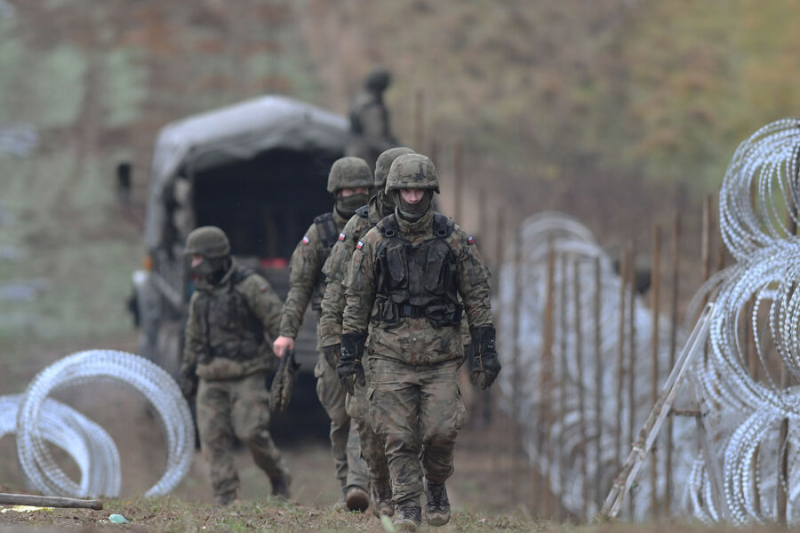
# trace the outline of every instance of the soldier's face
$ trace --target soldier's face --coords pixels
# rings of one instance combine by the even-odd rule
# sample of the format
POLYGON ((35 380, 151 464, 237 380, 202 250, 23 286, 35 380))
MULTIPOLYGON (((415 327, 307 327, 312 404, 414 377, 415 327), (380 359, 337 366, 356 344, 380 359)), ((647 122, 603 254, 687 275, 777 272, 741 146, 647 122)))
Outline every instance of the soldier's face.
POLYGON ((341 197, 346 198, 354 195, 361 194, 369 194, 370 189, 361 187, 363 188, 349 188, 341 189, 340 194, 341 197))
POLYGON ((205 260, 204 256, 200 254, 192 254, 192 259, 191 266, 194 270, 195 269, 205 260))
POLYGON ((426 190, 420 189, 401 189, 400 194, 403 201, 409 204, 415 204, 419 202, 424 196, 426 190))

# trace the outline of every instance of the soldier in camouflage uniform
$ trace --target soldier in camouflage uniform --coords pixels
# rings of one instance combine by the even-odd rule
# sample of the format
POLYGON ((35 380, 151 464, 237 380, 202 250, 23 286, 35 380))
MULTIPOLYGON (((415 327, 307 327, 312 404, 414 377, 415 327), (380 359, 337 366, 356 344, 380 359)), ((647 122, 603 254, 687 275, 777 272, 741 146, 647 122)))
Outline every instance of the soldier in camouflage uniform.
POLYGON ((383 96, 391 81, 391 73, 384 67, 375 65, 364 78, 362 90, 354 99, 349 114, 351 126, 351 138, 346 151, 347 155, 360 157, 367 161, 370 169, 375 169, 377 156, 389 148, 398 145, 391 131, 389 113, 384 103, 383 96))
POLYGON ((185 346, 181 371, 181 388, 187 399, 197 395, 197 419, 202 450, 210 466, 211 481, 216 502, 225 506, 237 498, 239 481, 232 454, 234 434, 248 447, 257 466, 265 472, 271 481, 273 494, 288 498, 291 479, 268 430, 270 416, 267 378, 274 358, 264 332, 274 338, 278 333, 282 304, 266 280, 248 268, 237 264, 230 255, 230 246, 226 234, 218 228, 209 226, 196 229, 189 234, 184 253, 192 257, 192 268, 197 275, 185 331, 185 346))
POLYGON ((416 154, 400 156, 392 163, 385 191, 394 197, 397 210, 368 232, 357 244, 345 281, 346 300, 337 373, 344 386, 353 392, 355 382, 366 383, 363 361, 366 346, 370 383, 368 392, 370 420, 376 432, 385 439, 385 450, 389 465, 398 527, 416 529, 421 522, 422 469, 427 487, 426 519, 430 525, 441 526, 450 520, 450 508, 444 481, 453 473, 453 452, 456 436, 464 421, 465 413, 457 383, 457 371, 463 356, 460 327, 462 312, 466 312, 474 347, 470 366, 472 379, 485 389, 491 385, 500 371, 489 299, 489 274, 471 238, 449 219, 431 209, 432 194, 439 191, 435 167, 428 157, 416 154))
MULTIPOLYGON (((333 370, 338 363, 341 345, 342 316, 345 304, 343 280, 353 252, 359 239, 383 218, 393 213, 395 208, 392 198, 385 195, 385 183, 391 163, 399 156, 415 152, 409 148, 399 147, 390 149, 379 155, 376 165, 374 186, 377 192, 370 200, 369 205, 360 208, 346 224, 323 267, 323 272, 328 283, 323 300, 319 326, 319 342, 326 360, 333 370)), ((368 466, 371 484, 372 511, 377 515, 392 515, 394 511, 392 503, 391 481, 386 460, 383 441, 378 438, 369 421, 366 395, 367 387, 357 383, 354 395, 346 395, 346 412, 357 423, 362 455, 368 466)))
MULTIPOLYGON (((285 350, 292 349, 307 306, 310 301, 314 310, 321 311, 321 301, 326 289, 326 279, 322 272, 322 268, 347 221, 357 210, 368 202, 373 180, 371 173, 363 160, 353 157, 345 157, 335 161, 330 170, 327 190, 335 196, 335 206, 332 212, 326 213, 316 218, 295 250, 290 261, 290 290, 285 304, 280 327, 280 336, 274 342, 275 354, 281 358, 285 350)), ((367 492, 369 481, 367 468, 360 456, 360 446, 356 424, 351 425, 345 406, 346 393, 337 379, 335 370, 325 360, 321 352, 315 370, 318 397, 331 419, 330 435, 337 475, 342 489, 342 499, 338 504, 352 510, 364 510, 370 505, 367 492)))

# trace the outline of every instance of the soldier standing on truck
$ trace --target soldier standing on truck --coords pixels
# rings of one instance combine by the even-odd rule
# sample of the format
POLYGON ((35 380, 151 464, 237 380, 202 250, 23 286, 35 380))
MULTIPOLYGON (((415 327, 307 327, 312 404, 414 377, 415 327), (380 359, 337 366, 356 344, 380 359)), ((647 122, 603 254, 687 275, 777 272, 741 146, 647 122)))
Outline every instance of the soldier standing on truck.
MULTIPOLYGON (((316 217, 293 253, 290 262, 290 290, 287 297, 280 326, 280 336, 274 341, 274 349, 277 356, 282 357, 286 350, 293 350, 296 337, 302 322, 304 313, 310 301, 315 311, 321 311, 321 301, 326 289, 326 281, 322 268, 348 219, 352 217, 357 210, 368 202, 373 182, 372 175, 365 161, 355 157, 344 157, 333 163, 329 175, 327 189, 335 197, 335 205, 332 211, 316 217)), ((369 479, 366 465, 362 459, 356 424, 351 424, 345 407, 346 393, 337 379, 336 372, 326 361, 321 351, 314 371, 317 378, 317 394, 331 421, 330 436, 337 476, 342 490, 342 498, 336 505, 351 510, 364 511, 369 505, 368 489, 369 479)))
MULTIPOLYGON (((341 346, 342 317, 345 304, 344 288, 342 283, 357 243, 369 229, 373 227, 383 218, 393 213, 395 208, 392 198, 385 195, 384 189, 387 175, 392 162, 401 155, 415 153, 410 148, 396 147, 383 152, 377 159, 374 184, 377 192, 370 200, 368 205, 358 209, 355 215, 348 221, 323 268, 323 273, 326 277, 327 287, 322 303, 322 311, 318 328, 319 342, 326 360, 331 368, 335 369, 338 363, 341 346)), ((368 466, 371 484, 371 501, 373 513, 377 516, 383 515, 392 516, 394 509, 392 502, 391 480, 386 460, 383 442, 373 430, 368 416, 367 387, 356 383, 354 395, 347 394, 346 409, 358 429, 362 455, 368 466)))
POLYGON ((265 472, 271 481, 273 495, 289 498, 290 476, 268 430, 270 414, 267 380, 273 357, 265 332, 274 338, 278 333, 282 303, 266 280, 249 268, 237 264, 230 254, 230 245, 226 234, 217 227, 207 226, 195 229, 188 235, 184 253, 191 256, 191 268, 197 275, 185 331, 185 346, 181 371, 181 390, 187 398, 197 397, 197 419, 202 450, 210 466, 210 472, 215 501, 221 505, 229 504, 238 498, 239 480, 233 459, 234 434, 248 447, 257 466, 265 472))
POLYGON ((432 210, 432 194, 440 190, 433 161, 417 153, 400 156, 391 165, 385 192, 393 197, 397 212, 383 219, 358 242, 345 281, 346 299, 341 340, 341 356, 336 370, 344 387, 352 394, 355 382, 366 383, 364 366, 365 342, 370 376, 369 413, 374 430, 383 438, 391 476, 396 527, 414 530, 421 525, 422 473, 427 490, 426 519, 430 525, 441 526, 450 521, 450 506, 444 482, 453 474, 453 454, 456 436, 464 421, 465 411, 457 384, 457 370, 462 361, 461 322, 462 312, 466 312, 473 343, 470 365, 471 379, 485 389, 492 384, 500 371, 489 297, 489 274, 472 239, 450 219, 432 210))
POLYGON ((360 157, 367 162, 371 170, 375 168, 377 157, 384 151, 398 144, 391 131, 389 113, 384 102, 383 95, 391 83, 391 75, 388 69, 382 66, 374 66, 364 78, 362 88, 353 101, 349 114, 351 126, 351 138, 347 148, 347 155, 360 157))

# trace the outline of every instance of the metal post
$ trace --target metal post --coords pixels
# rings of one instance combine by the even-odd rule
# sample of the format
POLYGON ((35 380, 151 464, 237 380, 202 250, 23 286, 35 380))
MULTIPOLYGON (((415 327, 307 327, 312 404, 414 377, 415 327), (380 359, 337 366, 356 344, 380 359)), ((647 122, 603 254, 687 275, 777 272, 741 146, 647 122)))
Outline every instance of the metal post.
MULTIPOLYGON (((559 278, 560 282, 558 342, 559 348, 558 367, 558 379, 557 383, 558 391, 558 422, 560 426, 556 448, 548 459, 547 464, 552 465, 557 463, 559 484, 556 514, 559 521, 564 520, 563 507, 564 487, 566 480, 564 467, 566 462, 564 452, 564 421, 566 417, 566 393, 567 381, 566 377, 567 367, 567 313, 569 302, 567 290, 569 283, 567 253, 561 253, 559 263, 559 278)), ((548 506, 548 516, 553 512, 552 506, 548 506)))
MULTIPOLYGON (((651 268, 651 305, 652 321, 651 358, 652 362, 651 389, 651 396, 654 406, 658 398, 659 372, 659 316, 660 294, 660 257, 661 235, 659 226, 655 225, 653 231, 653 254, 651 268)), ((657 447, 654 447, 652 451, 650 475, 651 489, 651 516, 654 520, 659 516, 658 507, 658 470, 657 447)))

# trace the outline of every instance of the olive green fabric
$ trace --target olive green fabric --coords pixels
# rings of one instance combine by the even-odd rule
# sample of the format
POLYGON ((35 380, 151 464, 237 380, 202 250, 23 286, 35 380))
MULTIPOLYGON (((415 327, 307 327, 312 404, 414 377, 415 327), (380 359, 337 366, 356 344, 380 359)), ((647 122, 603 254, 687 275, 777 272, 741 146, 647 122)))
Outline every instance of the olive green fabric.
POLYGON ((403 155, 416 153, 411 149, 406 147, 394 147, 383 152, 377 159, 375 167, 375 178, 374 185, 377 189, 381 190, 385 189, 386 182, 391 166, 395 159, 403 155))
POLYGON ((368 361, 371 385, 368 392, 370 421, 375 431, 385 442, 385 451, 392 480, 393 500, 398 507, 419 506, 422 489, 422 474, 431 483, 443 483, 454 473, 453 452, 458 431, 462 428, 466 417, 466 411, 461 399, 457 381, 458 362, 452 361, 430 365, 410 365, 391 360, 371 357, 368 361))
POLYGON ((342 316, 345 303, 343 281, 353 253, 360 238, 380 220, 379 205, 375 197, 370 202, 368 208, 368 214, 366 218, 356 215, 349 220, 341 232, 340 239, 332 248, 330 255, 323 266, 323 273, 326 279, 326 290, 321 305, 321 312, 318 330, 318 340, 321 347, 330 346, 341 343, 342 316))
POLYGON ((435 167, 431 159, 426 156, 419 154, 407 154, 398 157, 391 165, 387 178, 385 191, 388 195, 392 190, 411 189, 430 189, 438 193, 439 192, 439 182, 435 167))
MULTIPOLYGON (((330 252, 330 248, 326 247, 316 223, 312 224, 293 252, 289 265, 290 271, 290 289, 285 303, 280 325, 280 335, 285 337, 296 338, 306 309, 316 288, 318 294, 325 294, 325 277, 321 273, 322 267, 330 252)), ((334 211, 332 215, 337 231, 341 231, 345 225, 347 221, 334 211)))
POLYGON ((203 226, 192 231, 187 238, 184 254, 199 254, 209 258, 215 258, 227 256, 231 250, 229 241, 225 233, 219 228, 212 226, 203 226))
POLYGON ((349 113, 351 135, 345 153, 349 156, 362 157, 373 170, 378 156, 387 149, 398 145, 391 131, 390 114, 384 103, 382 92, 386 87, 380 88, 381 83, 368 85, 365 82, 365 87, 356 95, 352 102, 349 113))
POLYGON ((347 412, 346 407, 346 394, 334 371, 321 355, 315 369, 315 377, 317 377, 317 394, 320 401, 331 420, 330 436, 337 479, 343 487, 357 486, 366 490, 369 486, 369 477, 366 464, 361 457, 361 449, 358 431, 347 412))
POLYGON ((196 375, 204 379, 234 379, 271 369, 274 364, 274 355, 264 334, 277 338, 281 316, 281 301, 265 279, 251 270, 232 261, 231 266, 219 283, 213 285, 202 280, 197 281, 189 306, 189 314, 185 329, 185 342, 181 372, 182 376, 189 377, 196 375))
POLYGON ((372 188, 374 184, 374 179, 369 166, 363 158, 347 156, 339 159, 334 162, 329 172, 327 187, 327 191, 332 194, 347 188, 372 188))
POLYGON ((210 474, 213 492, 218 503, 228 503, 237 497, 239 480, 233 457, 234 435, 240 439, 249 450, 257 466, 264 471, 273 484, 288 473, 279 451, 275 445, 268 430, 270 420, 269 395, 265 381, 267 376, 263 373, 256 373, 240 379, 224 380, 200 380, 197 398, 197 418, 202 452, 210 467, 210 474))
MULTIPOLYGON (((345 279, 346 307, 344 311, 342 333, 361 334, 369 332, 367 351, 369 358, 376 357, 395 360, 414 365, 434 364, 450 360, 462 360, 463 356, 461 325, 434 327, 427 318, 405 318, 396 324, 371 320, 380 311, 376 296, 377 288, 378 249, 388 240, 376 227, 370 230, 361 240, 361 247, 357 246, 345 279)), ((453 252, 455 264, 455 281, 470 328, 492 324, 491 306, 489 296, 489 274, 473 241, 458 225, 454 225, 452 233, 444 239, 453 252)), ((397 217, 400 235, 413 247, 435 238, 433 230, 433 210, 416 222, 409 223, 397 217)))
POLYGON ((353 395, 347 394, 346 409, 348 414, 355 423, 358 433, 361 449, 361 454, 366 464, 371 482, 381 484, 390 482, 391 478, 386 456, 384 439, 376 433, 373 428, 369 414, 368 388, 371 382, 370 372, 366 371, 366 384, 362 384, 356 380, 353 395))

